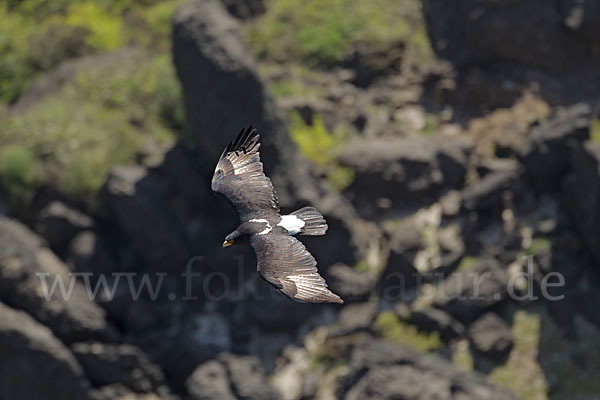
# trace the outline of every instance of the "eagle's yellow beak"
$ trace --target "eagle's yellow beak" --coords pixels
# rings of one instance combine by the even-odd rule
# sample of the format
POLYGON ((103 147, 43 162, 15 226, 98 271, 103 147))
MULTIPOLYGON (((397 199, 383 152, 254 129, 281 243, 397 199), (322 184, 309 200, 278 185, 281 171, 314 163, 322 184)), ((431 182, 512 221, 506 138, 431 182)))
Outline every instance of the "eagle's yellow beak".
POLYGON ((223 248, 229 247, 230 246, 234 244, 235 242, 235 240, 228 240, 223 243, 223 248))

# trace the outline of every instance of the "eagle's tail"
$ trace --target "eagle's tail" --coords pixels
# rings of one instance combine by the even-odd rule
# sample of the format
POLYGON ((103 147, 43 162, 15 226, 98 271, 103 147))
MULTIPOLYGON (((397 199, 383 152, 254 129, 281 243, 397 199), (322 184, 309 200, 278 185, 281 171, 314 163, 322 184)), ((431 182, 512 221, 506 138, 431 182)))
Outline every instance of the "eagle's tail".
POLYGON ((291 214, 299 218, 304 222, 304 226, 301 227, 299 234, 304 235, 309 235, 313 236, 324 235, 328 227, 328 226, 322 214, 317 211, 314 207, 307 206, 300 209, 291 214))

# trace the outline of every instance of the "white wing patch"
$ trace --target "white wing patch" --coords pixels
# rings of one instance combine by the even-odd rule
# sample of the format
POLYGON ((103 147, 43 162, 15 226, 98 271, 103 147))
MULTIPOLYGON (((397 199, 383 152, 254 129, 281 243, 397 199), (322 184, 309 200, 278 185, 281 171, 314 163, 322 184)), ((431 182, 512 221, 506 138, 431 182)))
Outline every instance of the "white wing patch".
POLYGON ((268 221, 265 219, 252 219, 248 222, 254 222, 265 223, 266 225, 265 229, 262 231, 258 233, 258 235, 262 235, 267 234, 272 230, 272 228, 268 221))
POLYGON ((281 221, 276 225, 283 227, 289 234, 294 235, 300 233, 301 229, 305 226, 305 222, 301 219, 294 215, 281 215, 281 221))

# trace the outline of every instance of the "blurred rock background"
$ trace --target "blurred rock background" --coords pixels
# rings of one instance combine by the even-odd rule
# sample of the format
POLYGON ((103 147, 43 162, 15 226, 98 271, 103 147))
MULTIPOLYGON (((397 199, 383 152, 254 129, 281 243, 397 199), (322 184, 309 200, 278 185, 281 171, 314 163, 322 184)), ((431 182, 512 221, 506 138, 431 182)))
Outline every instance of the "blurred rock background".
POLYGON ((591 0, 371 0, 246 0, 99 0, 1 0, 0 11, 0 398, 21 399, 570 399, 600 399, 600 85, 600 7, 591 0), (251 249, 221 250, 222 238, 237 225, 235 213, 208 189, 215 163, 227 141, 249 123, 262 131, 262 158, 285 212, 310 203, 324 213, 330 226, 327 236, 305 240, 331 287, 347 301, 343 306, 299 304, 280 296, 257 277, 251 249), (67 301, 57 292, 47 301, 41 277, 50 285, 60 276, 71 293, 67 301), (565 285, 543 290, 552 273, 561 273, 565 285), (200 275, 187 282, 181 274, 189 270, 200 275), (516 300, 530 292, 539 299, 516 300), (80 274, 70 287, 70 273, 80 274))

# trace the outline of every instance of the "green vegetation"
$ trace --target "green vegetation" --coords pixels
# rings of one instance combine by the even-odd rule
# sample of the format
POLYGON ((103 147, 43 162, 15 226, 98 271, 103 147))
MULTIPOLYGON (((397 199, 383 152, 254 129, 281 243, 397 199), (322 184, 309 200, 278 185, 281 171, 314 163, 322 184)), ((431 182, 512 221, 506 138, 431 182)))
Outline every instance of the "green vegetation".
POLYGON ((259 58, 280 61, 296 60, 312 65, 324 65, 329 66, 339 64, 355 49, 360 47, 383 51, 402 44, 406 47, 408 54, 415 54, 418 58, 430 57, 431 51, 421 12, 421 2, 417 0, 374 0, 370 1, 352 0, 331 0, 326 2, 311 0, 300 2, 293 0, 269 0, 267 4, 267 13, 247 26, 247 35, 250 48, 259 58))
POLYGON ((172 142, 175 132, 183 129, 185 119, 180 90, 169 56, 171 18, 175 9, 186 0, 99 0, 61 0, 55 1, 25 0, 0 2, 0 103, 16 102, 32 80, 66 60, 96 54, 97 58, 87 64, 75 65, 73 76, 61 76, 56 79, 60 84, 44 91, 30 104, 14 113, 0 114, 0 150, 0 184, 14 201, 27 201, 37 185, 50 185, 72 199, 90 199, 104 182, 111 165, 133 162, 143 148, 150 148, 155 144, 172 142), (109 54, 126 47, 136 48, 109 54))
POLYGON ((454 365, 463 370, 468 371, 472 371, 474 368, 474 362, 471 353, 469 349, 469 342, 465 339, 461 339, 452 344, 451 343, 452 353, 452 361, 454 365))
MULTIPOLYGON (((18 145, 20 150, 9 158, 9 166, 16 163, 39 166, 39 182, 51 184, 67 195, 73 197, 93 195, 104 181, 111 165, 131 162, 139 150, 147 144, 172 141, 172 127, 183 124, 179 90, 172 66, 167 56, 154 57, 141 53, 128 56, 127 62, 123 63, 120 55, 104 61, 100 67, 85 69, 75 75, 59 90, 46 96, 23 112, 12 116, 2 123, 4 128, 0 133, 0 148, 18 145)), ((9 188, 28 186, 35 180, 27 175, 27 179, 11 177, 8 181, 9 188)), ((5 167, 3 176, 13 170, 5 167)))
POLYGON ((364 259, 362 259, 355 263, 353 267, 357 272, 367 272, 369 271, 369 267, 368 262, 364 259))
POLYGON ((335 156, 341 145, 350 138, 350 134, 347 130, 340 128, 336 129, 334 133, 329 133, 322 120, 319 116, 315 117, 310 125, 305 123, 297 113, 293 113, 289 116, 291 120, 290 133, 302 153, 323 169, 330 184, 336 189, 341 191, 353 182, 354 175, 351 169, 338 165, 335 161, 335 156))
POLYGON ((433 136, 438 133, 440 123, 439 122, 438 118, 434 115, 430 114, 426 114, 425 124, 421 130, 421 133, 426 136, 433 136))
POLYGON ((429 333, 429 334, 418 332, 416 328, 399 320, 393 311, 385 311, 378 315, 375 322, 375 330, 385 339, 393 342, 409 346, 416 350, 423 352, 430 351, 440 348, 442 345, 438 332, 429 333))
POLYGON ((534 238, 531 243, 530 247, 526 250, 527 255, 535 255, 542 251, 550 249, 552 244, 551 243, 547 238, 534 238))
POLYGON ((500 385, 511 389, 524 400, 530 400, 545 399, 547 390, 544 372, 539 366, 537 361, 541 324, 539 315, 529 313, 523 310, 515 312, 513 324, 514 346, 505 365, 498 367, 491 371, 490 375, 490 379, 500 385))
POLYGON ((0 181, 7 191, 11 202, 16 202, 27 201, 32 194, 37 182, 37 166, 34 158, 30 151, 17 145, 13 145, 5 148, 0 152, 0 181))
POLYGON ((596 117, 591 120, 590 127, 590 140, 595 143, 600 143, 600 118, 596 117))
POLYGON ((463 257, 462 257, 459 265, 457 269, 457 271, 466 271, 472 268, 477 265, 478 259, 477 257, 469 256, 465 256, 463 257))
POLYGON ((170 18, 178 5, 182 4, 186 0, 173 0, 163 1, 155 0, 133 1, 103 0, 99 1, 71 0, 48 1, 38 0, 25 0, 18 2, 6 1, 0 2, 0 101, 11 102, 16 100, 30 81, 41 73, 50 69, 67 59, 89 54, 131 46, 145 47, 154 51, 167 51, 169 44, 170 18))

